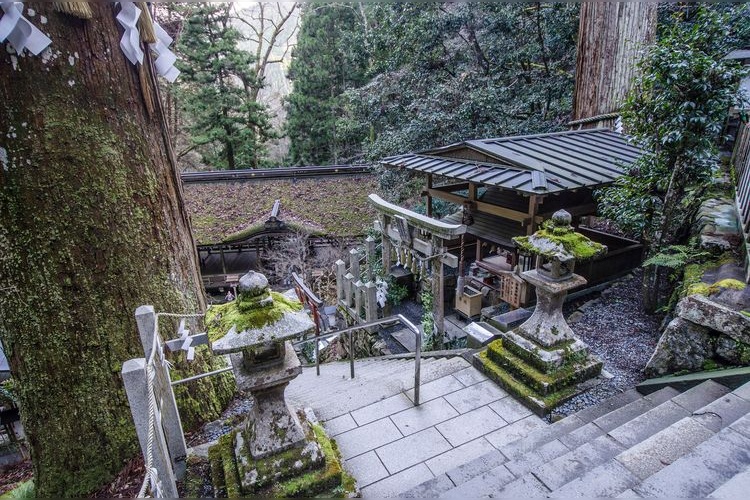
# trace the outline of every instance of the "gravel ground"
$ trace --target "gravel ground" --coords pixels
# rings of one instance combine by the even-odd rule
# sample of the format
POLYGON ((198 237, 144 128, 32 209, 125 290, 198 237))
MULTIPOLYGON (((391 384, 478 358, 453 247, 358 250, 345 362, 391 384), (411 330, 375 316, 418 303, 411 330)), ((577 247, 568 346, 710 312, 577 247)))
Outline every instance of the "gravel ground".
POLYGON ((556 409, 554 416, 568 415, 599 402, 615 394, 629 389, 645 379, 643 370, 654 350, 659 337, 660 316, 644 314, 641 302, 641 271, 637 270, 614 284, 597 296, 589 296, 566 305, 566 318, 578 308, 582 313, 578 321, 571 325, 574 331, 604 363, 604 370, 612 374, 612 378, 577 396, 556 409))
POLYGON ((233 430, 251 410, 253 405, 252 399, 248 396, 238 393, 223 412, 220 419, 205 424, 197 431, 186 435, 186 443, 188 447, 213 441, 233 430))

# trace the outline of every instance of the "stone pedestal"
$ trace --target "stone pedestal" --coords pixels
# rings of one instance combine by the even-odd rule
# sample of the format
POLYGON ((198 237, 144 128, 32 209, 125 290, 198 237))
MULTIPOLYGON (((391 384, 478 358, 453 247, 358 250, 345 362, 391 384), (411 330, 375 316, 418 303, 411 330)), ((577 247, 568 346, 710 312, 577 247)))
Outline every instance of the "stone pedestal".
POLYGON ((301 364, 290 343, 286 342, 282 364, 264 367, 257 370, 250 370, 244 365, 242 352, 230 355, 238 388, 253 395, 254 402, 253 409, 246 422, 247 444, 251 456, 256 460, 304 444, 305 434, 296 415, 288 406, 284 397, 284 392, 289 382, 298 376, 302 371, 301 364))
POLYGON ((569 340, 576 340, 575 335, 565 320, 562 311, 563 304, 569 290, 573 289, 586 284, 586 279, 579 275, 573 274, 569 279, 562 281, 551 281, 540 275, 536 269, 522 273, 522 278, 536 288, 537 303, 532 316, 518 328, 519 333, 541 345, 548 348, 569 340))

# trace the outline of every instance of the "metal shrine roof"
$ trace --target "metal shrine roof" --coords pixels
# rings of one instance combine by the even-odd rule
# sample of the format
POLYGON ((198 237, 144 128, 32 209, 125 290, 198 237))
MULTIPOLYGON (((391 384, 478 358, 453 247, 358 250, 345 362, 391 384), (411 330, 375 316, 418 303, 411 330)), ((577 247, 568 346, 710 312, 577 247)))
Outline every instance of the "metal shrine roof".
POLYGON ((546 194, 584 187, 594 187, 610 183, 620 176, 641 154, 641 149, 628 143, 626 136, 607 129, 588 129, 553 133, 466 141, 448 146, 413 154, 403 154, 386 158, 381 161, 383 165, 402 168, 532 194, 546 194), (460 157, 464 155, 474 158, 480 156, 486 158, 481 161, 460 157))

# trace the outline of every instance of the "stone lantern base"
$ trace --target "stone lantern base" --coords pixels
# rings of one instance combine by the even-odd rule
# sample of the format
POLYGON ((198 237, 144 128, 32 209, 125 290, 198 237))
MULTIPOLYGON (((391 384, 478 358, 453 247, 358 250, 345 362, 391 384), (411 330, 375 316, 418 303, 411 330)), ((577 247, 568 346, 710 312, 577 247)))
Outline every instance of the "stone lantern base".
POLYGON ((535 271, 528 271, 521 276, 536 287, 537 305, 531 317, 519 327, 507 332, 502 332, 487 324, 482 324, 483 328, 490 330, 500 338, 489 344, 486 350, 475 355, 474 364, 486 374, 540 416, 550 413, 554 408, 597 383, 596 377, 602 372, 602 362, 588 352, 587 346, 575 336, 562 315, 562 305, 569 290, 585 284, 586 280, 577 274, 564 281, 549 281, 535 271))
MULTIPOLYGON (((239 429, 221 437, 218 443, 209 449, 208 461, 215 498, 262 497, 312 497, 320 495, 327 497, 350 497, 357 492, 354 480, 341 466, 342 460, 334 442, 327 436, 322 426, 313 420, 308 420, 305 413, 295 415, 304 434, 303 444, 259 459, 253 459, 248 446, 249 429, 239 429)), ((200 497, 206 495, 201 491, 186 491, 188 497, 200 497)))

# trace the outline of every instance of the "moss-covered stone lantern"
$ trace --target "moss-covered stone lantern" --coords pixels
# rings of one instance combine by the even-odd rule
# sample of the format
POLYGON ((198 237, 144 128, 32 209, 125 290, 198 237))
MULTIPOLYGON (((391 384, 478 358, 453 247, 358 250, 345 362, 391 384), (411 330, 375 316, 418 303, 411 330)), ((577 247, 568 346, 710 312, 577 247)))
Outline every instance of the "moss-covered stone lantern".
POLYGON ((540 414, 544 414, 582 390, 582 383, 598 375, 603 364, 588 353, 588 347, 577 338, 563 316, 562 307, 568 291, 586 284, 586 279, 573 272, 576 261, 590 259, 606 253, 606 247, 573 230, 569 213, 562 210, 557 212, 533 235, 513 239, 522 252, 536 256, 536 268, 522 273, 521 277, 536 288, 537 303, 533 313, 526 322, 509 332, 498 332, 501 338, 489 344, 487 350, 477 355, 478 364, 490 376, 540 414))
POLYGON ((248 447, 253 458, 261 458, 282 451, 303 443, 305 435, 295 414, 288 408, 284 398, 284 391, 289 382, 301 373, 301 364, 289 341, 315 331, 314 323, 295 300, 270 291, 265 275, 251 271, 240 278, 237 299, 217 309, 212 308, 207 316, 213 352, 217 354, 229 354, 238 388, 251 393, 255 401, 252 414, 248 419, 248 447))
POLYGON ((230 496, 262 494, 287 496, 292 493, 304 496, 324 492, 341 484, 343 474, 337 456, 323 430, 318 424, 307 422, 305 416, 290 409, 285 400, 284 391, 288 384, 302 372, 301 364, 290 342, 314 333, 316 327, 291 290, 284 294, 271 291, 264 275, 251 271, 240 278, 237 300, 209 308, 205 319, 214 354, 229 354, 238 388, 252 395, 253 404, 242 428, 222 437, 217 445, 209 449, 209 460, 217 471, 232 471, 214 478, 214 483, 220 483, 219 490, 230 496))

